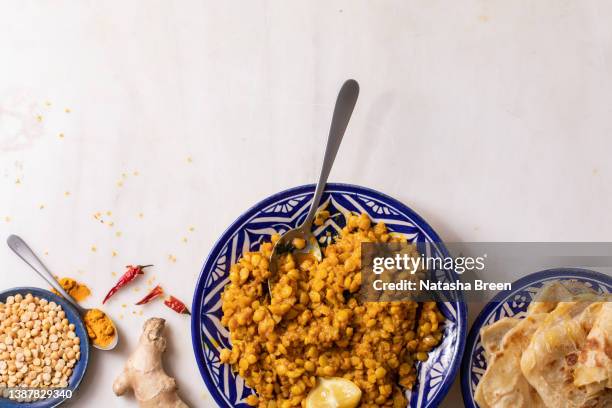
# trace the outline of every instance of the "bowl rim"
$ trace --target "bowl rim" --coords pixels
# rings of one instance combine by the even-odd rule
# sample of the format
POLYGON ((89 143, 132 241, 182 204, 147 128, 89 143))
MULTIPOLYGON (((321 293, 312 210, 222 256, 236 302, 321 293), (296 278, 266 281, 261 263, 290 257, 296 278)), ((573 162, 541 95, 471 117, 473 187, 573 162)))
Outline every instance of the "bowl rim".
MULTIPOLYGON (((15 287, 0 291, 0 300, 4 301, 6 297, 19 293, 23 295, 30 293, 35 296, 42 297, 49 301, 52 301, 58 304, 65 310, 69 310, 77 317, 76 322, 70 322, 81 329, 85 335, 85 339, 81 338, 81 344, 85 341, 86 347, 82 347, 81 356, 76 366, 82 364, 83 369, 81 374, 75 381, 73 385, 67 388, 75 394, 86 374, 89 363, 90 344, 85 325, 82 318, 76 308, 63 298, 48 290, 36 287, 15 287)), ((34 403, 13 403, 9 401, 9 407, 55 408, 65 402, 68 398, 64 397, 62 398, 56 398, 48 400, 41 400, 34 403), (49 402, 50 405, 32 405, 39 402, 49 402)), ((0 401, 7 400, 0 397, 0 401)))
POLYGON ((465 407, 472 408, 479 407, 474 400, 474 396, 470 389, 470 368, 476 340, 480 337, 480 329, 494 311, 507 302, 508 298, 528 286, 536 282, 541 282, 559 279, 570 279, 574 278, 599 282, 605 284, 612 289, 612 278, 603 273, 583 268, 575 268, 562 267, 548 269, 532 273, 518 279, 512 283, 512 289, 502 291, 495 295, 481 310, 472 324, 467 337, 464 354, 461 362, 460 379, 461 391, 465 407))
MULTIPOLYGON (((314 192, 316 184, 305 184, 279 191, 259 201, 247 209, 226 228, 218 239, 213 244, 204 262, 197 280, 192 302, 191 333, 193 350, 200 373, 210 394, 218 405, 222 407, 227 405, 216 385, 212 381, 204 365, 205 357, 202 348, 202 333, 200 329, 200 314, 201 304, 205 280, 207 276, 204 272, 211 270, 221 243, 227 241, 236 228, 250 218, 257 212, 283 197, 314 192)), ((424 219, 404 203, 388 195, 371 188, 345 183, 327 183, 324 191, 360 193, 392 203, 401 213, 411 218, 429 237, 432 241, 439 245, 439 249, 447 257, 449 253, 440 237, 424 219)), ((467 305, 464 300, 452 302, 457 305, 457 321, 458 339, 457 352, 451 365, 436 396, 428 402, 428 407, 433 408, 438 406, 446 396, 451 388, 458 373, 465 347, 467 331, 467 305)))

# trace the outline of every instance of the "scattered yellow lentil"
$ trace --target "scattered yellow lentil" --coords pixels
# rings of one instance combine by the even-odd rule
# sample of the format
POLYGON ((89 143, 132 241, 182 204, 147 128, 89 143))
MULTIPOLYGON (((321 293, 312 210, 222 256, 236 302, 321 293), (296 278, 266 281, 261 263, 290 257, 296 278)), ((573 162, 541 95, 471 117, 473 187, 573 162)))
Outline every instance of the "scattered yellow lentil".
POLYGON ((195 231, 195 229, 192 225, 190 228, 189 226, 189 231, 191 232, 195 231))
POLYGON ((190 163, 194 162, 193 161, 192 157, 190 156, 187 157, 187 162, 190 163))
POLYGON ((11 221, 11 218, 8 216, 5 217, 5 222, 7 222, 7 223, 11 221))
POLYGON ((188 241, 189 240, 185 237, 183 237, 182 240, 183 243, 187 243, 188 241))
POLYGON ((117 184, 118 187, 122 187, 123 186, 123 182, 122 181, 118 181, 117 184))
POLYGON ((37 114, 36 119, 38 122, 42 122, 43 118, 43 117, 42 115, 38 115, 37 114))
POLYGON ((20 178, 18 178, 15 180, 15 184, 17 184, 17 185, 21 184, 21 182, 20 178))
POLYGON ((122 232, 121 231, 117 231, 115 234, 116 237, 120 237, 122 236, 122 232))
POLYGON ((144 215, 141 211, 138 215, 139 218, 143 218, 144 216, 144 215))
POLYGON ((177 258, 174 255, 170 254, 169 253, 168 258, 171 262, 176 262, 177 258))
POLYGON ((65 197, 71 196, 69 195, 71 194, 70 191, 65 191, 64 194, 65 197))
POLYGON ((58 136, 61 140, 62 139, 64 138, 64 133, 59 133, 58 136))
POLYGON ((116 257, 117 256, 117 252, 113 250, 112 253, 112 257, 116 257))
POLYGON ((66 113, 71 113, 71 109, 69 108, 65 108, 64 111, 66 113))
POLYGON ((133 174, 135 176, 139 176, 140 172, 139 174, 139 171, 134 171, 133 174))
POLYGON ((41 209, 41 210, 45 208, 45 205, 44 204, 40 204, 39 209, 41 209))
POLYGON ((94 245, 91 246, 91 251, 94 252, 98 251, 97 250, 97 247, 94 245))

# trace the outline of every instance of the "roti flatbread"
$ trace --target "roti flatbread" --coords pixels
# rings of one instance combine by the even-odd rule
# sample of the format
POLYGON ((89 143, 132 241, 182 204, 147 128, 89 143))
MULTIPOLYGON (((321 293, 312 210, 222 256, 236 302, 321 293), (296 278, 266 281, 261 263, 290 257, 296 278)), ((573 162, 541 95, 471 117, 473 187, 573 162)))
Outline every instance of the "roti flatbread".
MULTIPOLYGON (((521 355, 528 346, 531 338, 542 321, 546 318, 547 314, 534 314, 520 320, 505 333, 498 351, 492 354, 489 360, 487 369, 480 381, 475 392, 475 399, 481 408, 495 408, 510 407, 517 408, 544 407, 542 400, 523 375, 520 368, 521 355)), ((506 325, 511 323, 503 323, 506 325)))
POLYGON ((507 333, 507 332, 517 325, 522 320, 515 318, 506 317, 482 328, 480 332, 480 336, 483 347, 485 351, 485 355, 488 361, 500 348, 503 338, 507 333))
POLYGON ((577 387, 574 383, 574 369, 580 351, 586 342, 587 337, 597 318, 605 302, 590 303, 586 302, 561 302, 545 319, 533 335, 531 341, 521 357, 520 367, 529 384, 536 390, 546 406, 558 408, 570 408, 587 407, 592 408, 609 406, 605 394, 591 387, 577 387))
POLYGON ((578 357, 574 371, 574 385, 578 387, 589 385, 598 386, 602 388, 612 388, 612 342, 610 338, 612 334, 612 302, 605 302, 602 307, 591 330, 587 336, 585 344, 578 357))
POLYGON ((527 314, 549 313, 556 308, 560 300, 569 300, 572 294, 564 284, 556 280, 555 281, 547 282, 539 291, 534 300, 529 306, 527 310, 527 314))
POLYGON ((604 295, 600 295, 595 291, 582 282, 576 281, 560 281, 556 280, 545 283, 535 297, 533 302, 528 306, 527 314, 548 313, 555 309, 560 302, 566 302, 582 300, 595 302, 605 300, 604 295))

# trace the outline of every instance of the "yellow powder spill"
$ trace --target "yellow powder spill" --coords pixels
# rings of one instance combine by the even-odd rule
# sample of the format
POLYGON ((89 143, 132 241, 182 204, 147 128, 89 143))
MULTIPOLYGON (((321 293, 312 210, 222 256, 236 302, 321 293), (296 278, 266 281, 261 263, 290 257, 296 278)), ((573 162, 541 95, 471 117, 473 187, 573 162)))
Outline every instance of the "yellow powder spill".
MULTIPOLYGON (((73 279, 67 277, 59 279, 59 283, 66 292, 78 302, 85 300, 91 293, 90 289, 84 284, 80 283, 73 279)), ((61 296, 58 292, 53 289, 52 290, 54 293, 61 296)))

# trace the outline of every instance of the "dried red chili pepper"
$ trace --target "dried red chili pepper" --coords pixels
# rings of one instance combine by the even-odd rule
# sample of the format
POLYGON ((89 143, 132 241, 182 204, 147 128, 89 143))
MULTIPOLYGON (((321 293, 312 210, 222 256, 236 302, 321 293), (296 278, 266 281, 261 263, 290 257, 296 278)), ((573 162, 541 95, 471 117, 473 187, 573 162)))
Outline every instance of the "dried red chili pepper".
POLYGON ((159 296, 163 294, 163 290, 161 286, 158 285, 150 291, 145 297, 135 304, 136 305, 143 305, 150 302, 151 301, 159 296))
POLYGON ((127 270, 120 278, 116 284, 110 290, 104 299, 103 304, 111 297, 120 289, 135 279, 139 275, 144 274, 143 269, 154 265, 139 265, 135 266, 131 265, 127 265, 127 270))
POLYGON ((182 314, 186 314, 190 315, 190 313, 185 304, 173 296, 169 296, 164 302, 164 304, 176 312, 182 314))

